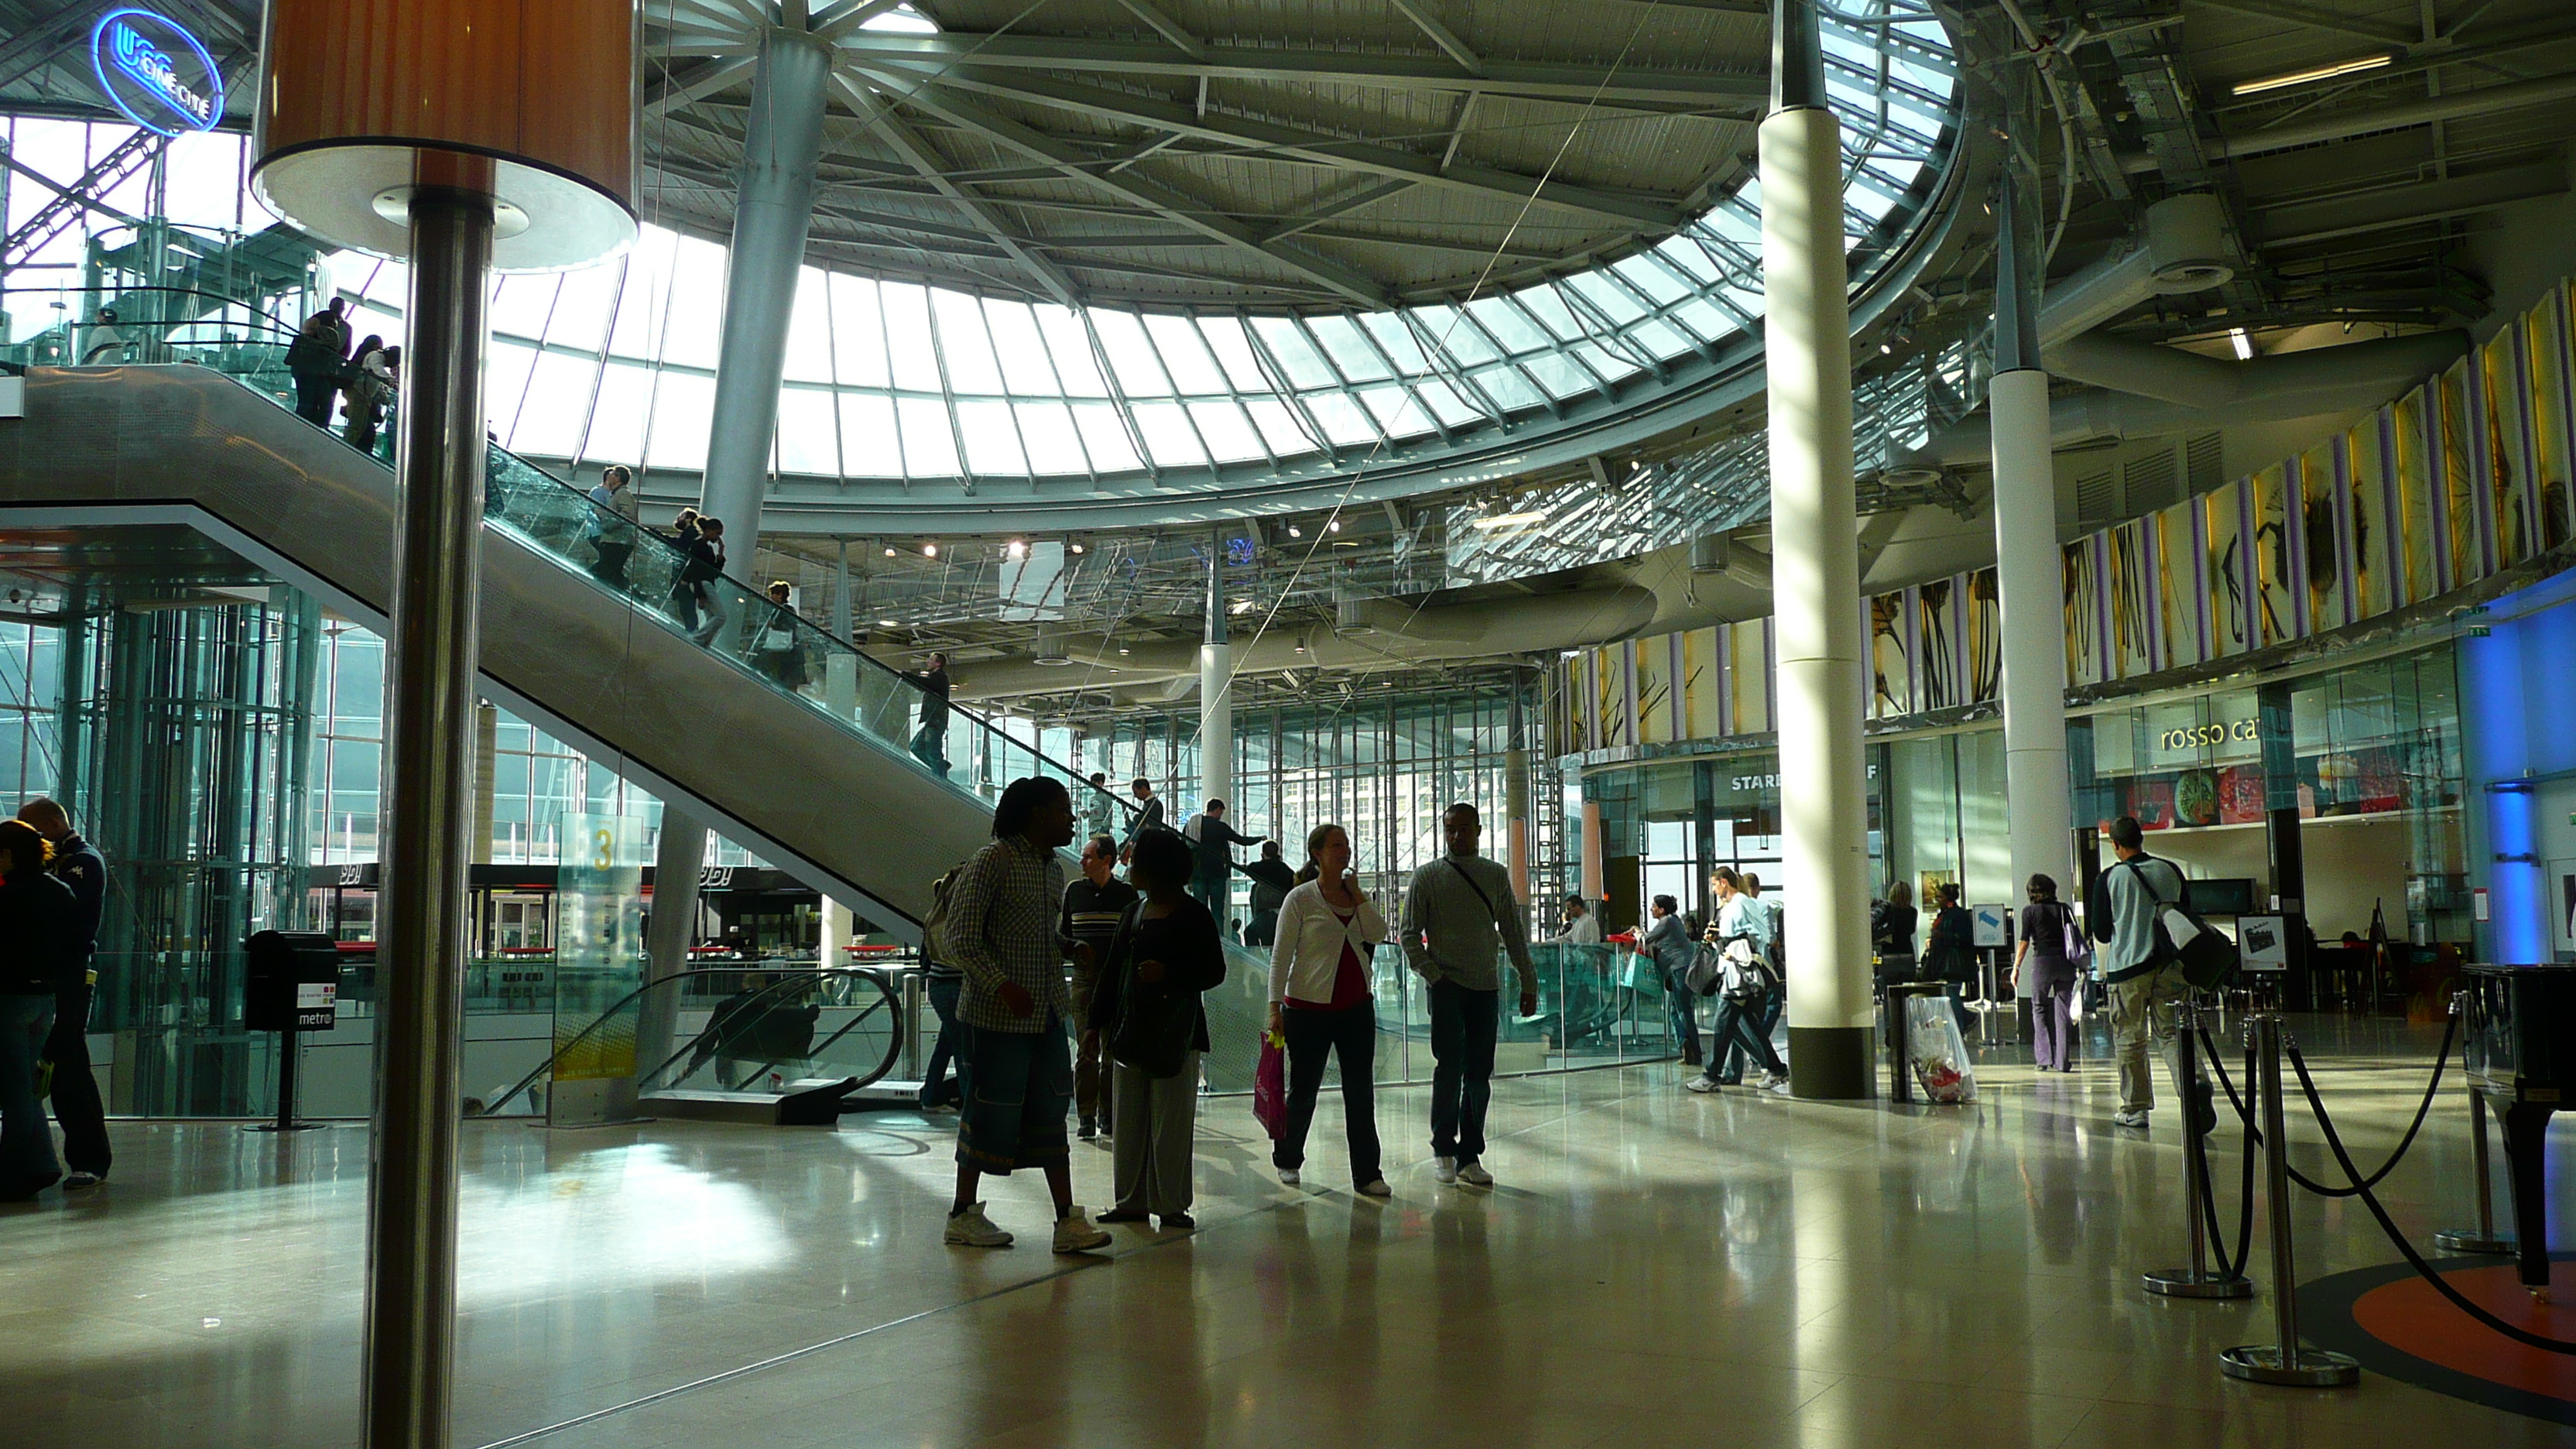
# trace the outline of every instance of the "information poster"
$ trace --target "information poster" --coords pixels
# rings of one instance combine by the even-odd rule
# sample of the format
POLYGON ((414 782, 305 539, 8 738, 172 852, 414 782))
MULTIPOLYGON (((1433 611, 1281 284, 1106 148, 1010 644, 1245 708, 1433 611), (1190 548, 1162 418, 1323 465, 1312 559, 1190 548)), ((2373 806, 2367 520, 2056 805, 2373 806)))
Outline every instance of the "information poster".
POLYGON ((645 946, 642 924, 643 827, 632 817, 567 812, 561 819, 562 858, 555 901, 555 1059, 549 1117, 557 1125, 582 1125, 630 1118, 634 1107, 640 1001, 633 999, 644 978, 645 946))

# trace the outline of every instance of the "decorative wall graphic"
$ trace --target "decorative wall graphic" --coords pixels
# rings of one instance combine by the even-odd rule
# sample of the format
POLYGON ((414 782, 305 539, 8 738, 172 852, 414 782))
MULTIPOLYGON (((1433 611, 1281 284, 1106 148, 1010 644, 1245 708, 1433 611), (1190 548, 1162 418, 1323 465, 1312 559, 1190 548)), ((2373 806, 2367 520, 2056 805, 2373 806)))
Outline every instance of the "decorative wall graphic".
POLYGON ((1722 626, 1690 631, 1683 636, 1684 702, 1684 732, 1690 738, 1712 738, 1728 733, 1723 706, 1725 694, 1720 642, 1724 630, 1722 626))
POLYGON ((1673 683, 1668 638, 1659 637, 1632 642, 1628 647, 1633 657, 1636 683, 1636 718, 1638 743, 1666 743, 1672 738, 1671 693, 1673 683))
POLYGON ((1874 716, 1903 714, 1913 711, 1906 620, 1907 597, 1901 592, 1874 596, 1870 601, 1870 663, 1872 686, 1870 713, 1874 716))
POLYGON ((2389 611, 2397 603, 2395 586, 2399 578, 2398 541, 2391 522, 2389 457, 2383 446, 2384 433, 2377 415, 2348 431, 2341 443, 2353 564, 2351 595, 2357 618, 2369 618, 2389 611))
POLYGON ((2206 621, 2203 611, 2205 567, 2199 556, 2199 509, 2188 500, 2162 510, 2143 521, 2148 527, 2159 563, 2153 579, 2154 606, 2159 616, 2163 667, 2176 668, 2206 662, 2206 621))
POLYGON ((2306 633, 2323 632, 2351 622, 2344 600, 2348 561, 2338 506, 2342 493, 2333 444, 2325 444, 2304 452, 2294 463, 2299 487, 2297 506, 2302 526, 2300 553, 2305 584, 2306 633))
POLYGON ((2271 646, 2297 637, 2298 603, 2293 593, 2298 581, 2293 559, 2294 541, 2291 534, 2293 483, 2290 475, 2294 462, 2263 469, 2251 478, 2253 527, 2252 556, 2254 561, 2257 638, 2262 646, 2271 646))
POLYGON ((2437 470, 2433 466, 2432 428, 2429 386, 2412 392, 2385 411, 2382 423, 2395 480, 2403 579, 2398 601, 2406 606, 2428 600, 2447 589, 2447 559, 2437 470))
POLYGON ((2152 559, 2146 545, 2146 532, 2139 520, 2115 526, 2109 533, 2110 580, 2111 658, 2114 675, 2121 678, 2151 672, 2156 668, 2150 618, 2154 595, 2152 559))
POLYGON ((2530 485, 2531 471, 2527 457, 2529 392, 2520 355, 2521 329, 2507 326, 2478 351, 2482 436, 2495 532, 2497 566, 2507 566, 2530 556, 2537 546, 2539 531, 2530 485))
POLYGON ((2068 676, 2070 686, 2100 683, 2103 677, 2101 623, 2104 613, 2101 595, 2104 584, 2098 564, 2097 536, 2089 536, 2062 548, 2062 572, 2068 676))
POLYGON ((2523 328, 2535 501, 2543 547, 2554 548, 2576 534, 2576 492, 2571 492, 2571 444, 2576 444, 2576 390, 2571 390, 2568 294, 2564 283, 2524 319, 2523 328))
POLYGON ((2239 479, 2202 499, 2204 518, 2203 549, 2207 604, 2211 620, 2211 651, 2214 658, 2232 656, 2254 647, 2256 636, 2248 540, 2245 531, 2248 483, 2239 479))
POLYGON ((1959 641, 1955 618, 1959 590, 1956 578, 1927 582, 1918 589, 1917 627, 1918 708, 1926 710, 1950 708, 1964 702, 1960 696, 1959 641))
POLYGON ((2440 496, 2448 561, 2445 589, 2485 576, 2486 554, 2479 525, 2479 493, 2472 466, 2471 437, 2473 426, 2467 397, 2469 368, 2465 359, 2441 375, 2433 385, 2437 426, 2434 472, 2440 496))
POLYGON ((1999 698, 2002 661, 2000 596, 1997 570, 1988 567, 1967 576, 1964 628, 1968 644, 1968 697, 1962 703, 1982 703, 1999 698))

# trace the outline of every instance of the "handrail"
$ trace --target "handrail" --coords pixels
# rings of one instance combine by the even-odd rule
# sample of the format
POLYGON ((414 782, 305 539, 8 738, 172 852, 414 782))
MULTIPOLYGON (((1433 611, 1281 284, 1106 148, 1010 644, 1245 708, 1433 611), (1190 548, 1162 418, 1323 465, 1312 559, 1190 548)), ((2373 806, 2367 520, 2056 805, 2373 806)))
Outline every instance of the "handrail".
MULTIPOLYGON (((738 975, 750 972, 773 972, 785 976, 804 975, 814 977, 869 977, 884 985, 884 968, 873 967, 861 968, 774 966, 750 961, 719 968, 691 968, 645 982, 622 997, 568 1039, 557 1045, 539 1065, 475 1116, 486 1117, 497 1116, 500 1110, 552 1069, 565 1053, 582 1043, 607 1022, 655 988, 693 978, 718 975, 738 975)), ((638 1074, 638 1083, 668 1067, 680 1055, 676 1053, 649 1074, 638 1074)), ((774 989, 780 983, 774 982, 762 990, 774 989)))
MULTIPOLYGON (((855 1015, 807 1052, 808 1059, 823 1052, 873 1015, 880 1005, 892 1004, 893 985, 886 980, 883 968, 847 968, 847 973, 876 981, 881 993, 877 1000, 858 1010, 855 1015)), ((639 1096, 648 1089, 647 1084, 658 1078, 683 1056, 693 1053, 701 1042, 715 1031, 716 1019, 711 1015, 709 1022, 689 1043, 648 1073, 639 1073, 637 1080, 639 1096)), ((763 998, 783 985, 804 983, 776 981, 762 988, 745 1005, 761 1003, 763 998)), ((779 1057, 764 1061, 752 1074, 756 1077, 783 1065, 787 1059, 779 1057)))

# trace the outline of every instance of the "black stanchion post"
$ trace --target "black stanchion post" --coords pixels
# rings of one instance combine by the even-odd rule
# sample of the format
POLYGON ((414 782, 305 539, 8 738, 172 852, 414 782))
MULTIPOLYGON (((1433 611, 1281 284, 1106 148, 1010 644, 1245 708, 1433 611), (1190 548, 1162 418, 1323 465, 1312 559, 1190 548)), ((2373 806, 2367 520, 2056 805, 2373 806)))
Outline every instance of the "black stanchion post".
MULTIPOLYGON (((2433 1237, 2437 1248, 2460 1254, 2513 1256, 2519 1251, 2515 1235, 2497 1231, 2494 1222, 2488 1115, 2484 1099, 2471 1082, 2468 1093, 2472 1128, 2471 1144, 2477 1207, 2477 1226, 2473 1229, 2441 1230, 2433 1237)), ((2468 992, 2455 993, 2452 1006, 2455 1018, 2466 1015, 2468 992)))
POLYGON ((2257 1094, 2265 1159, 2265 1202, 2269 1223, 2276 1344, 2235 1346, 2220 1352, 2220 1367, 2226 1376, 2261 1384, 2310 1387, 2346 1386, 2359 1383, 2358 1361, 2344 1355, 2302 1346, 2299 1336, 2284 1113, 2280 1018, 2274 1009, 2253 1013, 2248 1022, 2255 1036, 2260 1079, 2250 1087, 2257 1094))
POLYGON ((2203 1099, 2198 1055, 2199 1009, 2188 997, 2176 1007, 2179 1052, 2177 1087, 2183 1101, 2185 1122, 2184 1190, 2190 1259, 2187 1267, 2153 1270, 2142 1275, 2142 1287, 2149 1293, 2182 1298, 2235 1298, 2251 1296, 2254 1284, 2240 1273, 2209 1269, 2204 1204, 2207 1197, 2207 1135, 2197 1119, 2203 1099))

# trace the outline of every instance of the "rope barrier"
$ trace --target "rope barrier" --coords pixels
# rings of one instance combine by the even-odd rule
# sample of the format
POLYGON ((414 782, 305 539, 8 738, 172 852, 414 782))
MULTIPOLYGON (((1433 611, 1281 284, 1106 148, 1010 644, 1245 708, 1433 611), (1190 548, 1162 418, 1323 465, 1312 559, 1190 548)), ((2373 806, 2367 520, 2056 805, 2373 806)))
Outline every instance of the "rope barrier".
POLYGON ((2328 1146, 2339 1166, 2351 1180, 2350 1188, 2327 1196, 2358 1196, 2414 1271, 2459 1309, 2484 1326, 2519 1343, 2554 1353, 2576 1356, 2576 1343, 2548 1338, 2513 1325, 2475 1303, 2435 1272, 2406 1238, 2371 1189, 2372 1181, 2365 1181, 2339 1137, 2301 1054, 2294 1044, 2286 1052, 2328 1146))
MULTIPOLYGON (((2450 1016, 2434 1072, 2411 1124, 2388 1160, 2375 1172, 2349 1186, 2335 1187, 2316 1182, 2294 1168, 2289 1169, 2290 1179, 2309 1192, 2328 1198, 2350 1198, 2379 1185, 2398 1166, 2416 1139, 2434 1103, 2458 1035, 2460 1017, 2450 1016)), ((2221 1084, 2240 1117, 2245 1121, 2253 1147, 2262 1144, 2259 1129, 2254 1125, 2249 1106, 2239 1096, 2223 1068, 2205 1028, 2200 1032, 2221 1084)), ((2248 1081, 2253 1079, 2249 1049, 2248 1081)))

